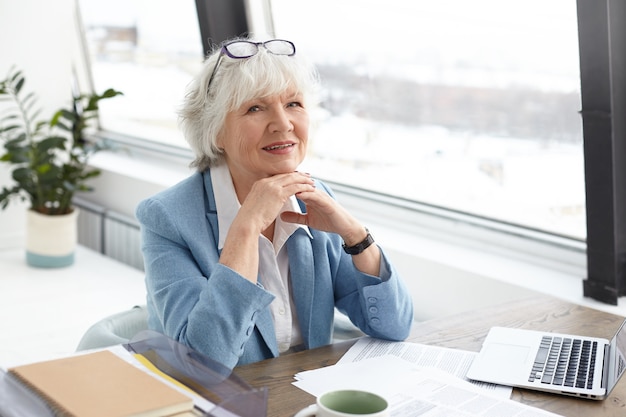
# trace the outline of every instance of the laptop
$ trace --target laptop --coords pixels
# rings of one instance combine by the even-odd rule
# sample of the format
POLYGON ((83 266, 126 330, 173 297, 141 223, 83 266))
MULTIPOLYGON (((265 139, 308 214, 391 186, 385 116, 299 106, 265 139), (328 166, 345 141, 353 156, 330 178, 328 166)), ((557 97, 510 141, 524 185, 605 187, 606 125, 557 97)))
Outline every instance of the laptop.
POLYGON ((499 327, 491 328, 479 353, 472 363, 466 376, 473 380, 598 400, 606 398, 623 374, 626 364, 626 319, 611 340, 566 334, 499 327))

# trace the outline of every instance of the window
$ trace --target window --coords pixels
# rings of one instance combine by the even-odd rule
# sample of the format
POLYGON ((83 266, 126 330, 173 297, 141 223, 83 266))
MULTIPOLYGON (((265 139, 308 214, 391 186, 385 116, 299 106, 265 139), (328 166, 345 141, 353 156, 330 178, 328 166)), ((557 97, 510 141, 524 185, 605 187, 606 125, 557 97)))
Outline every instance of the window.
POLYGON ((570 0, 512 2, 496 0, 445 0, 436 2, 421 0, 321 0, 303 3, 286 0, 271 0, 276 36, 294 40, 299 51, 311 57, 319 68, 325 88, 322 119, 308 159, 309 171, 319 176, 377 192, 584 240, 586 232, 582 126, 580 118, 580 87, 576 3, 570 0))
POLYGON ((177 107, 183 99, 185 88, 191 77, 199 71, 203 59, 202 45, 194 1, 163 0, 158 2, 135 0, 113 0, 105 2, 97 0, 79 0, 96 91, 101 92, 110 87, 125 93, 123 97, 116 98, 114 103, 101 103, 101 125, 107 130, 177 146, 187 146, 177 124, 177 107))
MULTIPOLYGON (((581 240, 585 238, 585 201, 578 51, 575 1, 567 0, 512 2, 496 0, 442 0, 434 3, 423 0, 317 0, 313 2, 270 1, 275 35, 295 41, 298 51, 310 57, 319 68, 325 89, 306 169, 321 178, 386 195, 581 240)), ((102 122, 105 129, 183 147, 187 147, 176 125, 176 109, 183 97, 186 84, 199 68, 203 55, 194 2, 172 0, 160 2, 126 1, 120 4, 81 0, 97 90, 112 87, 125 92, 124 102, 103 103, 102 122)), ((263 8, 250 8, 251 27, 272 27, 263 8)))

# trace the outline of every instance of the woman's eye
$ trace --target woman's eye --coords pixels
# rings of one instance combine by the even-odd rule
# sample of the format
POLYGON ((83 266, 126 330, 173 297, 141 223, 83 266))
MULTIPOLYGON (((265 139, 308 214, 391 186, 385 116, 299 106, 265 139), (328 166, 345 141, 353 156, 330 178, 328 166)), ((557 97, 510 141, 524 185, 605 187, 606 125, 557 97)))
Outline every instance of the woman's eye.
POLYGON ((248 110, 248 112, 258 112, 260 109, 261 108, 257 105, 253 105, 255 106, 251 106, 248 110))
POLYGON ((299 102, 292 102, 288 103, 287 107, 302 107, 301 103, 299 102))

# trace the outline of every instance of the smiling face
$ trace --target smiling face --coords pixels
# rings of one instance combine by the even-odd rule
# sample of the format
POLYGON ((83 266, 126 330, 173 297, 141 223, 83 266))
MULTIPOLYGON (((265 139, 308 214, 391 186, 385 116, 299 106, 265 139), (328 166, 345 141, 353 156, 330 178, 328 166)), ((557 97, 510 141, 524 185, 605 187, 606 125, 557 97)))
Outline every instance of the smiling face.
POLYGON ((236 188, 249 188, 256 180, 277 174, 295 171, 305 157, 308 139, 309 117, 301 95, 288 90, 285 94, 249 100, 236 109, 228 113, 222 130, 217 141, 218 146, 222 149, 236 188))

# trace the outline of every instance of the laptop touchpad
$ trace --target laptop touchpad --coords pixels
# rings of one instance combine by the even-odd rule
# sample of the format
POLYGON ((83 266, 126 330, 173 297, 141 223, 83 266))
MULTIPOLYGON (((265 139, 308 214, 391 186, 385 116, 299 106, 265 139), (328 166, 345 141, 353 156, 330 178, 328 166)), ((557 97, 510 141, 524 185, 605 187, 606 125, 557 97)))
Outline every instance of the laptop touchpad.
POLYGON ((516 378, 521 375, 525 375, 528 371, 528 357, 530 350, 529 346, 500 343, 493 343, 485 347, 483 352, 476 358, 477 362, 474 367, 477 373, 486 377, 492 378, 497 375, 499 379, 503 378, 507 381, 511 376, 516 378))

